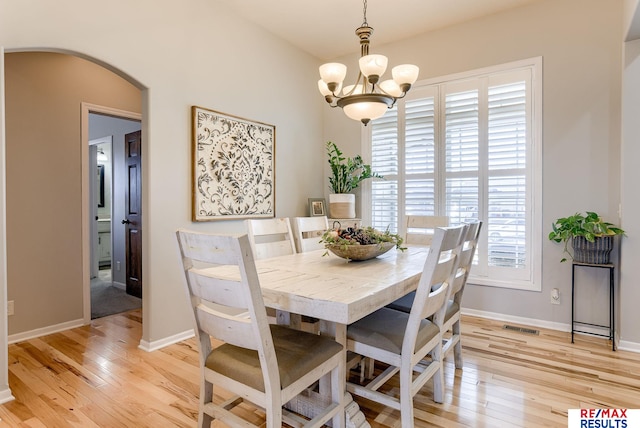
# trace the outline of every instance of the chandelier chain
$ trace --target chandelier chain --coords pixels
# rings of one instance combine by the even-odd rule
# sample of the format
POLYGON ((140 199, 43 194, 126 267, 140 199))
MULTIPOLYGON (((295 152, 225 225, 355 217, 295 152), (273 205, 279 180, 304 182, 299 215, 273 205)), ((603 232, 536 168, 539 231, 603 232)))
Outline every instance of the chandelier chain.
POLYGON ((366 14, 367 12, 367 0, 363 0, 363 23, 362 25, 363 27, 368 26, 366 14))

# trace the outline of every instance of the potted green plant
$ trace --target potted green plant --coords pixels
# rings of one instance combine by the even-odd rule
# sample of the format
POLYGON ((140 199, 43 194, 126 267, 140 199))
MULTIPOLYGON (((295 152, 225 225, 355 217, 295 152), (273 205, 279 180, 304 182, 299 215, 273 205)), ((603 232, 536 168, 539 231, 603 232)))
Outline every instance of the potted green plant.
MULTIPOLYGON (((577 213, 571 216, 557 219, 552 225, 552 230, 548 237, 551 241, 564 243, 564 251, 576 262, 596 264, 604 264, 609 263, 609 256, 613 246, 613 237, 616 235, 624 235, 625 231, 611 223, 603 221, 600 215, 594 212, 586 212, 586 216, 581 213, 577 213), (574 253, 569 252, 568 246, 570 240, 574 253)), ((567 261, 566 257, 561 260, 561 262, 567 261)))
POLYGON ((361 182, 366 179, 373 178, 385 178, 380 175, 372 171, 371 165, 365 164, 360 154, 352 158, 345 157, 335 143, 328 141, 326 147, 331 173, 329 177, 329 186, 332 193, 329 196, 329 210, 332 218, 355 218, 355 194, 349 193, 358 188, 361 182))

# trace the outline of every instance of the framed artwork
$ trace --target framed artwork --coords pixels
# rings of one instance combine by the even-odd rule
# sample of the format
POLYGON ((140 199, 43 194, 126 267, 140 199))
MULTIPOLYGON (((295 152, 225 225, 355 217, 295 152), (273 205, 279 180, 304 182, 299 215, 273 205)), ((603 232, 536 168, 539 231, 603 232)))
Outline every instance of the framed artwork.
POLYGON ((275 126, 249 120, 199 107, 192 106, 193 144, 192 150, 193 196, 193 221, 203 221, 275 217, 275 126))
POLYGON ((308 198, 309 210, 309 216, 323 216, 327 215, 326 212, 326 206, 325 199, 321 198, 308 198))

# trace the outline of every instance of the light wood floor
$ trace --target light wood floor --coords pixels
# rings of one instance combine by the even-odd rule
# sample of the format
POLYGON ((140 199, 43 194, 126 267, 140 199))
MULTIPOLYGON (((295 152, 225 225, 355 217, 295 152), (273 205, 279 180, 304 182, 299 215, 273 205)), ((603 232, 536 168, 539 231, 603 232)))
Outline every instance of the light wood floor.
MULTIPOLYGON (((197 348, 193 339, 150 353, 138 349, 141 332, 141 312, 137 310, 96 320, 91 325, 27 341, 9 346, 9 383, 16 400, 0 406, 0 427, 193 427, 196 423, 198 385, 197 348)), ((544 330, 537 336, 504 330, 502 323, 465 316, 463 322, 464 370, 454 370, 452 359, 447 360, 445 370, 447 391, 444 404, 434 404, 430 382, 414 400, 417 427, 510 427, 567 426, 567 408, 640 408, 640 355, 623 351, 612 352, 606 340, 580 336, 573 346, 568 333, 544 330)), ((399 413, 356 397, 373 428, 399 426, 399 413)), ((259 425, 262 417, 261 412, 246 406, 243 415, 259 425)))

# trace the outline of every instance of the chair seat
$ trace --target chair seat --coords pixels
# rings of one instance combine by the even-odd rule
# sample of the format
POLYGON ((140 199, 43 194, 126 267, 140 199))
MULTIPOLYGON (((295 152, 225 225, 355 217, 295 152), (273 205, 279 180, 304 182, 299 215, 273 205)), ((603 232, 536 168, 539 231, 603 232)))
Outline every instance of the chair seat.
MULTIPOLYGON (((288 328, 280 325, 270 325, 280 376, 281 388, 285 388, 336 354, 342 351, 343 347, 332 339, 318 335, 288 328)), ((224 344, 211 351, 206 360, 205 366, 210 369, 251 387, 264 393, 264 382, 257 351, 242 348, 228 344, 224 344)))
MULTIPOLYGON (((347 329, 347 337, 348 339, 397 354, 401 353, 403 341, 409 316, 407 313, 391 309, 385 307, 362 319, 350 325, 347 329)), ((439 328, 428 320, 421 320, 419 331, 416 342, 416 349, 419 349, 439 334, 439 328)))
MULTIPOLYGON (((415 297, 415 292, 412 292, 396 300, 388 305, 387 304, 387 308, 393 309, 399 311, 409 313, 415 297)), ((444 320, 445 323, 454 315, 460 310, 459 304, 452 300, 448 300, 444 320)))

